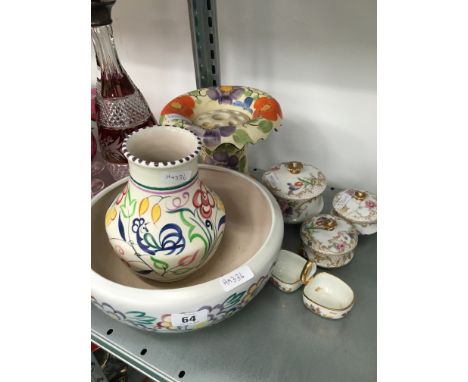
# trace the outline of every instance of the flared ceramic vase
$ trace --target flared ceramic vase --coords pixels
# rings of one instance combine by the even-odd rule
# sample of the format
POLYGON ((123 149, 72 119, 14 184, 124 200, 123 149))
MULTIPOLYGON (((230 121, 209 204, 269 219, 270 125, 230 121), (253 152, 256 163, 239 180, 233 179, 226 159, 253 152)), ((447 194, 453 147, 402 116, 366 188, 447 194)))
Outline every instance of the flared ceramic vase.
POLYGON ((189 129, 202 139, 201 162, 229 168, 244 173, 248 173, 246 146, 268 138, 271 132, 276 130, 281 126, 282 114, 280 104, 271 96, 262 90, 243 86, 221 86, 198 89, 176 97, 163 107, 160 120, 161 124, 172 125, 189 129))

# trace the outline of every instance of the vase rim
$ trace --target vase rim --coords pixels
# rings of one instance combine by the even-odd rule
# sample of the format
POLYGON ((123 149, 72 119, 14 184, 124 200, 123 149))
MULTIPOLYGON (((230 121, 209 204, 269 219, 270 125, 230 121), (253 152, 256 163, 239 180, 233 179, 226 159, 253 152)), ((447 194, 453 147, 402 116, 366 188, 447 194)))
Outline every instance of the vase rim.
MULTIPOLYGON (((187 129, 168 125, 163 125, 159 126, 154 126, 144 127, 137 130, 128 135, 124 140, 122 146, 122 152, 129 162, 131 162, 140 167, 155 168, 166 168, 177 167, 192 161, 198 157, 202 147, 201 139, 187 129), (146 159, 140 155, 136 154, 130 147, 135 140, 143 134, 148 135, 152 133, 157 134, 165 131, 176 134, 180 134, 193 142, 186 142, 191 146, 190 150, 185 150, 182 155, 178 155, 168 160, 156 160, 146 159)), ((174 141, 170 142, 176 147, 180 147, 180 140, 177 140, 174 136, 174 141)))

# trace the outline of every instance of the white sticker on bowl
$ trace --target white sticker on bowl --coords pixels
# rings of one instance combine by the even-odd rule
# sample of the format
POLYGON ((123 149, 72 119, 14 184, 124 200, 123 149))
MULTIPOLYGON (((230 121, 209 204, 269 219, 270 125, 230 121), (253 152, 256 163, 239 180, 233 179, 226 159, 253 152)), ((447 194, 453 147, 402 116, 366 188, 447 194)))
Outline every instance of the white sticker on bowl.
POLYGON ((199 311, 190 313, 176 314, 171 314, 171 320, 172 326, 183 326, 199 324, 208 320, 208 309, 204 309, 199 311))
POLYGON ((342 193, 335 199, 334 206, 335 209, 341 209, 346 206, 348 202, 352 199, 352 196, 346 193, 342 193))
POLYGON ((254 277, 252 270, 246 265, 240 267, 228 274, 219 279, 221 285, 224 291, 229 291, 246 282, 254 277))
POLYGON ((169 172, 162 174, 162 180, 168 182, 175 183, 184 182, 189 180, 191 175, 191 171, 181 171, 177 172, 169 172))

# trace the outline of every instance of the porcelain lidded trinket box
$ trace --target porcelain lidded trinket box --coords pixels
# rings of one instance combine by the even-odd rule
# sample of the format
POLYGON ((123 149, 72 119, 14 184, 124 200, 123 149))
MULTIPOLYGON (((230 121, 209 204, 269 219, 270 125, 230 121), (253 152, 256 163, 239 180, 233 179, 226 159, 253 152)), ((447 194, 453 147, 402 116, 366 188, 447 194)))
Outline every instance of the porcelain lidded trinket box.
POLYGON ((219 197, 200 180, 197 161, 201 146, 200 139, 187 130, 171 126, 154 126, 137 130, 126 138, 122 147, 123 153, 128 160, 130 176, 127 183, 108 208, 105 218, 106 232, 116 255, 140 276, 163 282, 170 282, 182 279, 202 267, 214 254, 223 236, 226 219, 224 206, 219 197))
POLYGON ((244 86, 218 86, 197 89, 176 97, 165 105, 161 111, 160 123, 189 129, 202 139, 201 162, 229 168, 244 173, 248 173, 247 157, 246 148, 248 144, 254 144, 258 141, 267 139, 271 132, 276 130, 281 126, 282 114, 280 105, 272 96, 261 90, 244 86))
POLYGON ((352 224, 360 234, 367 235, 373 234, 377 232, 377 196, 374 194, 363 190, 347 189, 336 194, 333 199, 332 206, 333 204, 332 214, 340 217, 346 220, 352 224))
POLYGON ((293 293, 303 285, 301 278, 301 273, 307 262, 307 260, 293 252, 282 249, 279 254, 278 259, 273 269, 270 281, 276 288, 285 293, 293 293))
POLYGON ((277 262, 273 268, 272 272, 271 283, 281 291, 287 293, 291 293, 303 286, 303 302, 306 307, 314 313, 323 317, 331 319, 338 319, 342 318, 349 313, 353 306, 355 300, 353 290, 342 280, 328 273, 324 272, 316 274, 317 266, 315 262, 311 260, 306 260, 302 257, 290 251, 281 250, 277 262))
POLYGON ((354 255, 354 250, 358 242, 358 235, 356 229, 344 219, 330 215, 323 214, 306 221, 302 224, 300 234, 304 249, 309 259, 315 262, 318 266, 326 268, 337 268, 348 264, 352 259, 354 255))
POLYGON ((272 167, 262 175, 262 183, 272 192, 279 204, 282 211, 285 223, 300 223, 318 214, 322 211, 324 204, 322 194, 327 186, 325 175, 318 169, 310 164, 306 164, 296 161, 280 163, 272 167))

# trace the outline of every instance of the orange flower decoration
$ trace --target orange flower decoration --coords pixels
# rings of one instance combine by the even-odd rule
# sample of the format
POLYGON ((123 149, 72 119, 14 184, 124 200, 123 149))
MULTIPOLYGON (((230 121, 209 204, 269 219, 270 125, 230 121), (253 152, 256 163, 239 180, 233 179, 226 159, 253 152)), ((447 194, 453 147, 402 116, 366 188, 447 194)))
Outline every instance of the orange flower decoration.
POLYGON ((264 97, 259 97, 255 102, 253 106, 255 110, 252 117, 256 118, 260 116, 268 120, 275 121, 278 119, 278 114, 282 119, 282 112, 280 106, 276 100, 272 98, 264 97))
POLYGON ((170 114, 178 114, 188 118, 193 114, 193 109, 195 105, 195 102, 192 97, 187 95, 183 95, 178 97, 174 99, 165 106, 161 112, 161 115, 170 114))

